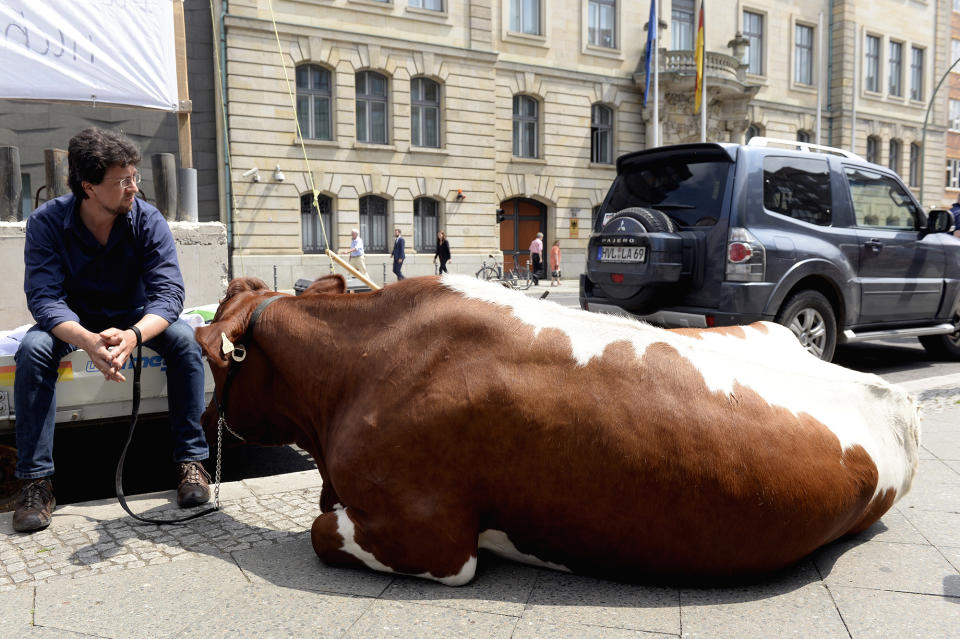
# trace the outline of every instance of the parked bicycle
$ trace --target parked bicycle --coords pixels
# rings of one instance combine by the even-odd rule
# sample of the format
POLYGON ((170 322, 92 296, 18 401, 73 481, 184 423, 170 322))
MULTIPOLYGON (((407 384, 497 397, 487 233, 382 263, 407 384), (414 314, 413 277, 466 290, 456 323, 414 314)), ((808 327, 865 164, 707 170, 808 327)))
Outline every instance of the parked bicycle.
POLYGON ((530 261, 527 259, 527 266, 523 267, 514 265, 513 268, 504 271, 502 266, 495 255, 491 254, 487 256, 493 261, 488 261, 485 259, 476 274, 477 278, 489 281, 496 281, 507 287, 524 290, 529 288, 532 284, 533 280, 530 268, 530 261))

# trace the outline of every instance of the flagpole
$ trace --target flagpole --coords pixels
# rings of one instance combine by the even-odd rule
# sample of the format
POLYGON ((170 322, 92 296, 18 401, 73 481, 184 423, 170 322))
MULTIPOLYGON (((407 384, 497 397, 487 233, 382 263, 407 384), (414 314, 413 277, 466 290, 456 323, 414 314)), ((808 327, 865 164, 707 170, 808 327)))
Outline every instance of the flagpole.
POLYGON ((659 7, 658 0, 650 0, 653 4, 653 25, 647 28, 653 28, 653 61, 654 95, 653 114, 654 136, 654 147, 660 146, 659 104, 659 47, 658 43, 659 37, 659 7))
POLYGON ((815 143, 821 145, 821 129, 822 107, 822 91, 824 75, 823 70, 823 14, 821 10, 818 16, 818 23, 817 34, 818 38, 817 55, 817 65, 816 69, 817 77, 817 99, 816 112, 815 143))
POLYGON ((706 31, 705 8, 705 0, 700 0, 700 7, 699 20, 701 21, 702 37, 701 53, 702 59, 701 63, 702 67, 700 83, 701 81, 701 142, 706 142, 706 129, 707 125, 706 108, 707 100, 706 79, 707 75, 706 54, 706 31))

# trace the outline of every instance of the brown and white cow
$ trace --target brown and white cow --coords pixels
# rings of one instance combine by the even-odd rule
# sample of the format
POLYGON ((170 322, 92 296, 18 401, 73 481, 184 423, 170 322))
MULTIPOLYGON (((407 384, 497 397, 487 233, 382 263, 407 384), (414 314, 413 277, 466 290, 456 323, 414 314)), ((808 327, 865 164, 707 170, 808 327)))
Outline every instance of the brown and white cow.
MULTIPOLYGON (((362 564, 375 569, 424 576, 452 585, 465 584, 474 574, 479 546, 534 565, 616 577, 758 574, 790 564, 833 539, 868 528, 909 489, 918 461, 918 411, 907 393, 877 377, 825 363, 808 354, 786 328, 767 323, 707 331, 666 331, 632 320, 569 309, 468 277, 448 275, 404 280, 373 293, 345 295, 342 277, 324 278, 299 297, 287 296, 268 306, 259 317, 233 379, 226 412, 228 425, 255 443, 297 443, 315 458, 324 483, 311 539, 318 556, 332 564, 362 564)), ((234 280, 211 325, 196 330, 221 395, 228 364, 220 335, 241 342, 255 306, 273 293, 259 280, 234 280)), ((204 414, 207 427, 217 422, 215 401, 204 414)))

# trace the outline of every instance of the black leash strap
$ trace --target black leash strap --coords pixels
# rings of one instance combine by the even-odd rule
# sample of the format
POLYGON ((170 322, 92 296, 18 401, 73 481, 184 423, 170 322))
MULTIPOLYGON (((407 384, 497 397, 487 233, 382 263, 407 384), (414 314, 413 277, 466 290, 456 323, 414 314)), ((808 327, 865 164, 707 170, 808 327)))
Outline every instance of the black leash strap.
POLYGON ((115 478, 115 488, 117 499, 124 510, 132 517, 141 522, 162 525, 181 523, 204 516, 218 510, 216 506, 181 518, 169 519, 154 519, 142 517, 132 512, 126 501, 122 486, 122 480, 125 457, 132 441, 138 418, 141 394, 142 338, 140 330, 134 325, 129 328, 135 333, 137 340, 137 351, 134 369, 132 412, 131 422, 128 437, 118 462, 115 478))

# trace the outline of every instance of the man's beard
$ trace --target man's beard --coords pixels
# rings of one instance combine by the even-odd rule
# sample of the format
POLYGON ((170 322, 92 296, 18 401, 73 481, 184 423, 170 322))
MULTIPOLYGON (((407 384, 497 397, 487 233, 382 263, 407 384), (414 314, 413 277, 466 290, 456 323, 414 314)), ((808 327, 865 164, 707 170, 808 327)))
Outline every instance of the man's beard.
POLYGON ((123 216, 130 212, 132 209, 134 203, 132 200, 129 204, 125 203, 120 204, 118 207, 112 209, 108 209, 108 211, 117 217, 123 216))

